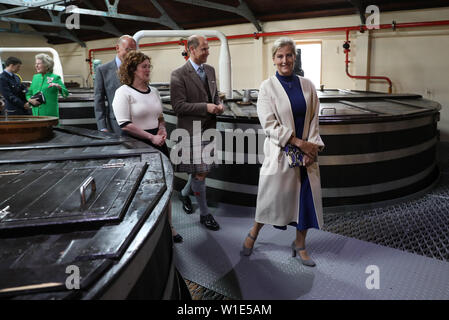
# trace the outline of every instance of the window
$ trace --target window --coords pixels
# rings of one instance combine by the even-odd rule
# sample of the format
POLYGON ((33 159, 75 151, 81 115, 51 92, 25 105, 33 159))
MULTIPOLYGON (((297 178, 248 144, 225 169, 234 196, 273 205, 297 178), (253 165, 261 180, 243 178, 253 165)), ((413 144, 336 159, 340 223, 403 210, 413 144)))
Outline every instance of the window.
POLYGON ((319 88, 321 83, 321 42, 296 42, 297 49, 301 49, 301 68, 304 72, 304 77, 310 79, 314 84, 316 88, 319 88))

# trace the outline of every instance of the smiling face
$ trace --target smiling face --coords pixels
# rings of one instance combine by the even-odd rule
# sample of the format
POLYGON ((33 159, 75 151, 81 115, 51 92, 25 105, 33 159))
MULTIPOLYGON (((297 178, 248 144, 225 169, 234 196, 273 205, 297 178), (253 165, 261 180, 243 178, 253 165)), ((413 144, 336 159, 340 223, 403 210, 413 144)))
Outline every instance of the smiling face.
POLYGON ((296 56, 292 49, 289 45, 285 45, 287 46, 280 47, 276 52, 273 58, 273 61, 276 67, 279 74, 283 76, 288 76, 292 74, 293 72, 295 60, 296 56))
POLYGON ((209 50, 208 41, 203 37, 198 37, 199 43, 199 44, 195 49, 192 45, 189 49, 191 59, 198 65, 200 65, 207 62, 207 58, 209 54, 209 50))
POLYGON ((134 81, 136 81, 148 83, 150 78, 150 61, 147 59, 145 59, 142 63, 138 64, 137 67, 136 71, 134 73, 134 81))
POLYGON ((45 74, 46 72, 46 68, 41 59, 36 59, 35 64, 35 68, 37 73, 40 73, 45 74))

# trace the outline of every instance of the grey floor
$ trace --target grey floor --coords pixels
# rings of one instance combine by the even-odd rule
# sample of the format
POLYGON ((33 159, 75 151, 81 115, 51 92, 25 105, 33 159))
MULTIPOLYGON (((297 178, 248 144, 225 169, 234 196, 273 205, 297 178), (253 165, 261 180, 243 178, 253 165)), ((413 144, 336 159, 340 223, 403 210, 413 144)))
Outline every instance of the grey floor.
MULTIPOLYGON (((187 216, 182 210, 176 191, 173 197, 173 223, 177 230, 184 238, 184 242, 175 246, 176 265, 183 277, 232 299, 388 299, 449 299, 449 262, 394 248, 322 230, 310 230, 308 237, 308 251, 317 264, 315 268, 304 267, 297 258, 292 258, 289 246, 295 235, 295 229, 290 227, 284 232, 267 225, 262 229, 253 254, 249 257, 242 256, 240 252, 243 241, 253 222, 254 208, 242 207, 220 204, 211 210, 222 228, 218 231, 209 231, 199 224, 199 211, 187 216), (366 270, 374 266, 378 269, 379 289, 368 289, 367 285, 374 275, 366 270)), ((371 218, 374 224, 376 219, 371 218)))

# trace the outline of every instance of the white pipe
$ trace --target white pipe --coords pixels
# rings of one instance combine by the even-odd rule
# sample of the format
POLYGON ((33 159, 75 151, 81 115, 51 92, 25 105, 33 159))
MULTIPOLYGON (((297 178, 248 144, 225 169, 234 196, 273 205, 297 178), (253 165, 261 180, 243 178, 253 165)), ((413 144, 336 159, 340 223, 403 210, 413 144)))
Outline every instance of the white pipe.
MULTIPOLYGON (((62 64, 61 63, 58 52, 54 49, 49 47, 0 47, 0 54, 3 52, 48 52, 52 53, 53 57, 54 63, 53 73, 58 75, 60 76, 63 83, 64 83, 62 64)), ((34 66, 34 62, 33 60, 33 64, 34 66)))
POLYGON ((142 30, 135 33, 133 37, 138 45, 140 39, 144 37, 188 37, 192 35, 200 35, 206 37, 218 37, 221 43, 219 61, 219 77, 220 91, 224 92, 227 98, 232 98, 231 69, 231 61, 227 38, 222 32, 214 30, 142 30))

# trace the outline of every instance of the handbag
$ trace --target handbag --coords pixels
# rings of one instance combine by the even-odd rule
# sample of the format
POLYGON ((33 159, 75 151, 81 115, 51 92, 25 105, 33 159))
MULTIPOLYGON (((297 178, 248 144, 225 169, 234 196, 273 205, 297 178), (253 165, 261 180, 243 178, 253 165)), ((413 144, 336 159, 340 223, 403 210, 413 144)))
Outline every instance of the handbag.
POLYGON ((283 152, 284 152, 289 164, 289 167, 292 168, 296 167, 303 166, 305 165, 303 159, 304 154, 301 150, 301 149, 291 144, 286 144, 283 148, 283 152))
POLYGON ((35 94, 32 97, 31 95, 31 99, 35 99, 41 104, 45 104, 46 102, 46 100, 44 95, 41 90, 40 92, 39 90, 39 92, 35 94))

